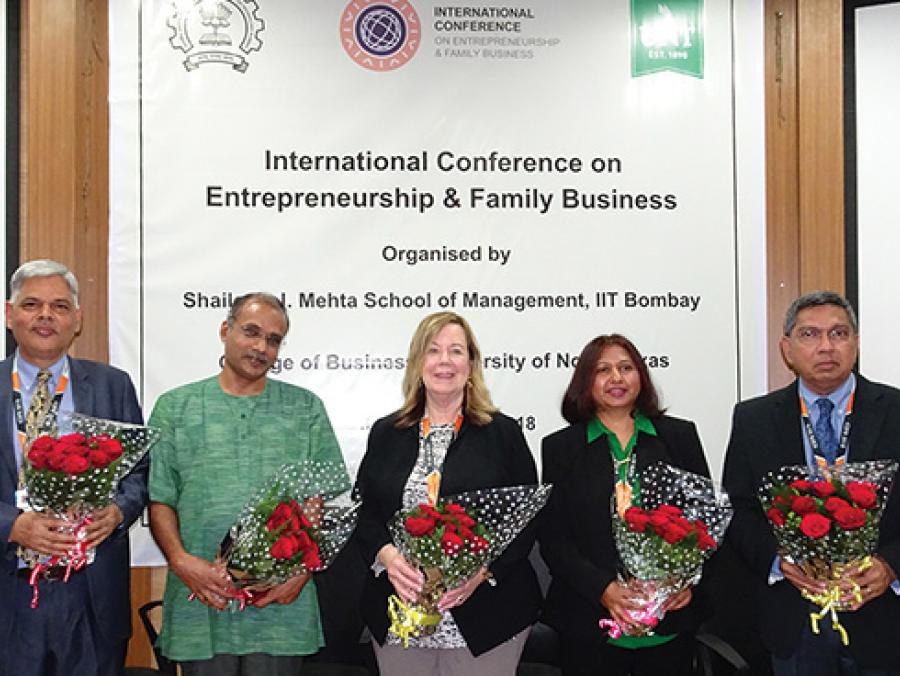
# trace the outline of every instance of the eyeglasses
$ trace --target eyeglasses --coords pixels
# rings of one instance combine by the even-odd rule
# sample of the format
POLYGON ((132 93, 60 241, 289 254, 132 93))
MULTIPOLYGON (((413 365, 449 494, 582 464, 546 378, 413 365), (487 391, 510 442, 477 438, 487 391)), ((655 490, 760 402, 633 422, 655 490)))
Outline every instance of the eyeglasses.
POLYGON ((264 333, 259 326, 252 324, 238 325, 238 327, 243 336, 249 340, 254 341, 260 338, 264 339, 268 348, 275 350, 279 350, 281 346, 285 345, 285 340, 284 336, 274 333, 264 333))
POLYGON ((840 344, 848 342, 854 334, 849 326, 836 326, 826 331, 817 327, 806 326, 798 328, 795 333, 795 337, 801 344, 810 345, 817 344, 820 342, 823 335, 827 335, 828 339, 831 343, 840 344))

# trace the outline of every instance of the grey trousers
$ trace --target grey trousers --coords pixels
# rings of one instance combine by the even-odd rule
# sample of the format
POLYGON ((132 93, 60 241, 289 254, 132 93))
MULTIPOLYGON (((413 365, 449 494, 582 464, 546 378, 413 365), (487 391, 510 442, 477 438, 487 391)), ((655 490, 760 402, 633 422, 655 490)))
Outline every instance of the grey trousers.
POLYGON ((413 647, 405 649, 400 645, 389 645, 379 646, 376 641, 373 644, 381 676, 514 676, 526 641, 530 631, 529 627, 505 642, 477 657, 473 657, 468 648, 448 649, 417 648, 413 647))

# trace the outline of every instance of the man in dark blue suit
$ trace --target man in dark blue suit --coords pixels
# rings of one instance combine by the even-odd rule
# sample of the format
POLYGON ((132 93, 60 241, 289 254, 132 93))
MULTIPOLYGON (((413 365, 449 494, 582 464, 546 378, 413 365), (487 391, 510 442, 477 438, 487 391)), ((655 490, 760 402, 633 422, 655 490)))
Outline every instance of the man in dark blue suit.
POLYGON ((857 583, 862 597, 852 600, 840 620, 850 634, 850 646, 843 646, 838 633, 824 620, 818 634, 812 633, 809 614, 814 608, 801 592, 820 593, 825 585, 780 557, 771 525, 766 519, 757 493, 762 475, 786 465, 829 466, 880 459, 900 460, 900 389, 870 381, 853 371, 860 346, 856 315, 847 300, 834 292, 821 291, 799 297, 786 312, 781 346, 783 358, 798 377, 793 384, 764 396, 741 402, 735 407, 731 437, 725 459, 723 482, 736 510, 727 534, 730 543, 753 571, 752 592, 759 601, 759 632, 771 655, 775 676, 883 676, 900 674, 900 650, 896 636, 900 621, 900 585, 895 574, 900 568, 900 497, 896 484, 880 521, 878 546, 869 568, 851 570, 846 576, 857 583))
POLYGON ((6 323, 19 345, 14 355, 0 363, 0 577, 0 676, 117 676, 123 672, 126 648, 131 632, 128 528, 141 513, 147 500, 147 462, 146 458, 121 482, 113 505, 92 512, 92 522, 87 528, 88 544, 97 548, 94 562, 72 576, 67 583, 51 577, 39 583, 40 597, 38 607, 32 610, 28 570, 17 556, 18 545, 46 554, 62 554, 75 543, 73 536, 57 531, 55 518, 28 509, 21 497, 22 446, 26 436, 25 414, 44 371, 49 372, 48 393, 52 395, 51 415, 72 410, 103 418, 141 424, 142 416, 132 382, 127 374, 108 365, 67 357, 67 350, 82 327, 76 278, 63 264, 41 259, 23 264, 10 279, 10 299, 6 304, 6 323))

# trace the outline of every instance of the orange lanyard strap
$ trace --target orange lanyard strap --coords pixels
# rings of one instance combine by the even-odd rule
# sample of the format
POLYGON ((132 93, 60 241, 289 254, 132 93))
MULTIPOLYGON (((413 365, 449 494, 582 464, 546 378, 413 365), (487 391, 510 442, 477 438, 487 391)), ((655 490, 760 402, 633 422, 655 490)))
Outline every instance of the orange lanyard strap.
MULTIPOLYGON (((433 506, 437 503, 440 488, 441 476, 441 472, 436 466, 433 451, 433 441, 431 438, 431 429, 430 418, 426 415, 422 418, 420 429, 423 450, 426 455, 426 460, 431 466, 431 470, 426 479, 426 489, 429 503, 433 506)), ((455 438, 459 431, 463 422, 463 417, 461 413, 456 416, 454 424, 453 437, 455 438)))
MULTIPOLYGON (((26 415, 23 397, 21 391, 21 385, 18 368, 18 357, 16 356, 13 363, 12 378, 12 392, 17 431, 21 448, 24 454, 26 450, 26 415)), ((66 359, 50 406, 46 415, 46 419, 51 420, 55 418, 58 412, 69 381, 69 366, 68 359, 66 359)))

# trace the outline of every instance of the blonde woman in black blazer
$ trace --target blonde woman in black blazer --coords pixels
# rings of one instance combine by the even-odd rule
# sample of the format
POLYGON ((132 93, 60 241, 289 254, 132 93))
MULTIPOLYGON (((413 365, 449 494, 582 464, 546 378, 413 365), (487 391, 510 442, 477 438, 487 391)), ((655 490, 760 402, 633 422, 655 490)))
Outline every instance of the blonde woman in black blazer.
POLYGON ((527 528, 487 570, 480 571, 460 587, 446 591, 439 604, 444 616, 435 636, 411 640, 407 650, 388 634, 388 596, 396 593, 405 603, 413 602, 422 586, 423 574, 406 560, 392 543, 386 524, 399 509, 407 509, 422 501, 425 430, 441 432, 436 443, 440 475, 440 497, 476 489, 538 483, 534 461, 518 423, 493 407, 482 376, 481 355, 470 328, 463 318, 447 311, 427 316, 412 338, 403 386, 405 401, 401 409, 373 424, 357 480, 363 507, 355 536, 373 573, 366 581, 361 612, 376 641, 376 654, 382 676, 418 676, 423 673, 450 676, 513 676, 529 629, 538 616, 541 604, 540 588, 527 557, 534 541, 533 529, 527 528))

